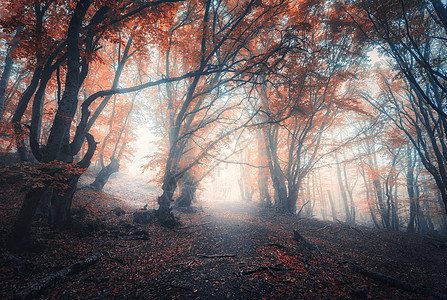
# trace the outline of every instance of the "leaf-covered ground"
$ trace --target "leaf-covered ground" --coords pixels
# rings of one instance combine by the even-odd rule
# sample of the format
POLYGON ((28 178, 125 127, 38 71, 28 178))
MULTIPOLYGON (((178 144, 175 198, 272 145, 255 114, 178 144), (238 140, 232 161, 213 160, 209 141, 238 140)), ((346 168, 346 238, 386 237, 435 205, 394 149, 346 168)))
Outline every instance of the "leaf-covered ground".
POLYGON ((281 215, 272 210, 265 210, 252 203, 207 201, 195 204, 194 211, 176 210, 176 215, 180 217, 182 225, 174 229, 163 228, 155 221, 146 225, 134 224, 131 215, 140 204, 83 189, 77 192, 74 205, 76 214, 73 228, 65 231, 50 230, 43 219, 36 218, 33 229, 35 244, 34 251, 25 253, 8 253, 4 247, 6 233, 20 204, 19 185, 2 185, 0 197, 0 298, 8 298, 62 268, 87 257, 97 250, 102 254, 99 261, 77 274, 65 276, 43 291, 40 299, 351 299, 363 298, 380 299, 409 299, 434 298, 447 294, 447 238, 379 231, 366 228, 281 215), (385 283, 379 278, 371 278, 371 273, 385 275, 431 291, 431 295, 385 283), (297 230, 309 243, 311 247, 293 239, 293 230, 297 230), (117 216, 111 211, 118 206, 126 211, 125 215, 117 216), (353 265, 362 267, 357 270, 353 265))

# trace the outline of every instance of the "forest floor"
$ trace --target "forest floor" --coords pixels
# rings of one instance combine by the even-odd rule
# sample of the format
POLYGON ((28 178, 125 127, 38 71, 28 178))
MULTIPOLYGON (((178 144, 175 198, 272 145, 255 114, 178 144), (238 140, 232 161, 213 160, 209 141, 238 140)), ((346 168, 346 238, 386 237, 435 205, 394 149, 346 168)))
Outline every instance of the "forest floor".
POLYGON ((133 223, 132 214, 142 204, 83 189, 77 192, 74 199, 75 221, 72 229, 61 231, 51 230, 42 218, 36 218, 32 231, 35 246, 31 252, 11 253, 5 250, 5 241, 8 229, 20 205, 21 194, 17 192, 19 185, 1 185, 0 190, 0 298, 5 299, 20 295, 28 288, 45 281, 46 277, 99 251, 101 257, 95 263, 72 274, 63 276, 29 297, 43 299, 361 299, 430 299, 443 298, 447 293, 447 238, 383 231, 331 222, 280 215, 272 209, 264 209, 255 203, 210 201, 196 203, 192 210, 176 210, 175 214, 180 218, 181 225, 173 229, 164 228, 155 221, 145 225, 133 223), (125 215, 117 216, 111 211, 117 207, 124 209, 125 215), (295 240, 293 230, 297 230, 303 239, 295 240))

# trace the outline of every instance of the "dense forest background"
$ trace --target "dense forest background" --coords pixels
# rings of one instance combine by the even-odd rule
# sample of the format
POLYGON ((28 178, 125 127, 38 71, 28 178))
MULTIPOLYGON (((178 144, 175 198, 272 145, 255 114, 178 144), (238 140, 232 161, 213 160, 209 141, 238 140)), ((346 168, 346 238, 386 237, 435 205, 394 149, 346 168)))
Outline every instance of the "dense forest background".
POLYGON ((30 229, 36 210, 43 209, 52 228, 64 228, 70 225, 72 201, 80 176, 86 172, 96 177, 89 189, 101 191, 111 175, 130 162, 141 143, 142 138, 136 134, 141 125, 150 123, 156 138, 158 151, 147 159, 145 168, 153 171, 155 183, 161 190, 156 206, 158 219, 168 227, 177 223, 171 206, 188 207, 199 193, 204 197, 231 196, 262 203, 281 212, 399 231, 447 234, 447 174, 446 53, 447 9, 441 0, 339 1, 312 0, 234 1, 183 1, 179 0, 139 1, 25 1, 2 1, 0 5, 1 72, 0 91, 1 178, 7 182, 22 181, 25 192, 22 206, 8 234, 8 249, 22 249, 30 246, 30 229))

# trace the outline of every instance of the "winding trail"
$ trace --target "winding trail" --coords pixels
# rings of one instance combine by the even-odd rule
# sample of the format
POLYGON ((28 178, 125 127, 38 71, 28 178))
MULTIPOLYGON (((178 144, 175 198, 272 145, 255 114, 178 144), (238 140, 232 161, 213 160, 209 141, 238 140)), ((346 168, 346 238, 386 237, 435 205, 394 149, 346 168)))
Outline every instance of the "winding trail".
MULTIPOLYGON (((373 270, 379 270, 420 285, 421 276, 416 273, 407 274, 408 269, 422 271, 431 260, 419 260, 411 250, 397 247, 396 251, 380 251, 382 247, 389 247, 390 244, 380 245, 376 243, 396 243, 394 239, 387 240, 387 232, 379 232, 366 228, 355 228, 332 223, 281 215, 272 210, 266 210, 253 203, 215 201, 202 203, 202 208, 192 214, 183 211, 176 212, 185 222, 184 226, 175 230, 180 242, 187 236, 194 240, 190 248, 182 254, 186 263, 176 267, 166 274, 164 287, 171 298, 190 299, 314 299, 328 298, 341 299, 373 297, 387 299, 394 298, 419 299, 427 296, 412 292, 404 291, 381 283, 354 271, 317 252, 309 249, 293 240, 292 230, 297 229, 312 243, 316 244, 319 248, 332 255, 358 263, 373 270), (408 260, 401 273, 393 268, 397 261, 408 260)), ((447 272, 442 272, 441 277, 445 278, 447 272)), ((439 263, 439 257, 432 262, 439 263)), ((433 289, 440 288, 434 284, 433 289)), ((425 255, 420 252, 417 256, 425 255)))
MULTIPOLYGON (((155 221, 145 225, 133 223, 132 213, 156 195, 156 190, 142 185, 143 192, 153 191, 153 195, 144 198, 136 192, 128 199, 126 187, 132 186, 124 181, 114 189, 122 194, 110 196, 82 189, 76 195, 77 206, 90 208, 91 213, 76 228, 66 231, 55 231, 40 222, 35 223, 34 238, 43 245, 39 253, 24 253, 13 259, 0 253, 2 272, 0 295, 12 296, 15 292, 37 282, 46 276, 87 257, 97 250, 102 256, 91 268, 72 276, 63 278, 46 290, 43 299, 270 299, 435 299, 435 297, 397 288, 355 270, 340 261, 349 261, 370 270, 447 295, 447 239, 422 235, 382 231, 359 226, 355 227, 332 222, 279 214, 273 209, 264 209, 255 203, 231 202, 212 200, 195 203, 192 209, 174 210, 183 224, 173 229, 163 227, 155 221), (321 252, 292 239, 295 229, 310 243, 319 247, 321 252), (123 208, 126 214, 118 216, 112 212, 117 207, 123 208), (24 274, 17 262, 26 262, 29 267, 24 274)), ((0 237, 4 240, 8 224, 6 215, 0 225, 0 237)), ((4 208, 9 208, 14 188, 8 196, 0 199, 4 208)), ((13 210, 4 209, 5 214, 11 218, 13 210)))

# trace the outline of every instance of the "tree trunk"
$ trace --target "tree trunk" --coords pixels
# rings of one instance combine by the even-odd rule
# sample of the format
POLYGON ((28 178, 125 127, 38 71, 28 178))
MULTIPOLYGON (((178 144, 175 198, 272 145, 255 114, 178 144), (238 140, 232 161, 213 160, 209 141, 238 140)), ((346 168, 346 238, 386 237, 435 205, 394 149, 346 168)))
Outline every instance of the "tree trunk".
POLYGON ((416 184, 414 176, 414 162, 411 151, 412 151, 409 147, 407 150, 407 168, 406 177, 407 191, 409 199, 410 205, 410 214, 409 221, 407 227, 407 232, 415 232, 415 218, 416 214, 415 191, 415 184, 416 184))
POLYGON ((345 211, 346 223, 351 224, 352 222, 351 214, 348 202, 348 199, 345 186, 344 186, 342 178, 340 164, 337 153, 335 153, 336 162, 337 170, 337 177, 342 198, 344 209, 345 211))
POLYGON ((2 122, 5 109, 6 92, 11 73, 12 68, 15 60, 11 56, 14 51, 18 45, 19 41, 17 37, 18 33, 22 30, 23 26, 19 26, 16 30, 15 36, 12 39, 11 45, 7 51, 5 60, 4 67, 0 81, 0 122, 2 122))
POLYGON ((19 157, 21 161, 29 161, 28 155, 24 141, 25 137, 21 122, 23 116, 28 106, 29 102, 37 88, 42 70, 42 66, 38 66, 34 71, 33 76, 29 85, 24 92, 18 103, 15 111, 12 117, 11 122, 13 125, 16 142, 17 150, 19 157))
MULTIPOLYGON (((67 31, 67 41, 66 45, 67 59, 67 70, 64 93, 58 107, 44 151, 40 153, 40 147, 34 147, 39 157, 44 163, 54 161, 72 163, 74 155, 79 151, 74 152, 70 144, 70 129, 77 107, 79 90, 81 82, 79 39, 83 21, 88 9, 91 4, 90 0, 78 0, 67 31)), ((24 249, 30 242, 30 234, 31 222, 43 192, 49 187, 33 188, 27 193, 20 211, 10 232, 7 243, 10 249, 24 249)), ((72 199, 80 173, 75 175, 61 173, 66 178, 65 182, 69 188, 63 191, 55 190, 52 197, 50 211, 50 225, 55 226, 64 225, 69 221, 71 204, 72 199)), ((23 113, 36 89, 41 76, 42 66, 39 62, 30 84, 22 96, 11 122, 19 126, 23 113)), ((85 133, 89 147, 87 153, 77 166, 84 169, 88 166, 97 146, 91 134, 85 133)), ((54 176, 54 169, 47 175, 54 176)), ((52 182, 46 182, 48 187, 52 182)), ((64 172, 63 168, 57 172, 64 172)))
POLYGON ((101 170, 95 179, 95 180, 91 185, 90 183, 90 188, 98 192, 102 191, 110 176, 115 173, 119 171, 119 160, 114 158, 111 158, 111 162, 105 167, 101 169, 101 170))
POLYGON ((67 181, 68 189, 61 191, 56 189, 53 193, 51 200, 49 219, 49 223, 52 228, 64 229, 70 227, 71 223, 71 206, 73 197, 76 190, 77 185, 80 175, 70 175, 70 177, 67 181))
POLYGON ((318 174, 318 179, 315 180, 315 186, 318 187, 318 192, 320 205, 320 209, 322 216, 323 220, 326 220, 327 218, 328 211, 327 209, 328 203, 325 198, 324 195, 323 186, 321 178, 321 174, 317 169, 315 174, 318 174))
MULTIPOLYGON (((293 214, 295 214, 297 210, 297 204, 298 198, 299 188, 301 184, 301 180, 300 178, 296 184, 288 182, 290 188, 289 189, 287 199, 286 198, 287 202, 286 204, 287 206, 287 212, 293 214)), ((303 205, 304 207, 305 203, 303 203, 303 205)))
POLYGON ((241 198, 243 201, 247 201, 247 202, 252 200, 253 191, 251 189, 250 184, 249 186, 250 177, 245 166, 244 167, 243 163, 251 161, 249 157, 245 158, 244 155, 243 151, 241 151, 240 156, 240 160, 241 164, 239 165, 240 169, 240 177, 238 181, 238 183, 240 190, 241 198))
MULTIPOLYGON (((67 70, 65 82, 65 89, 57 110, 42 158, 45 163, 54 160, 72 164, 74 156, 78 153, 73 153, 73 149, 70 143, 70 129, 78 104, 78 97, 80 86, 82 82, 81 71, 79 41, 80 32, 82 28, 82 23, 88 9, 91 4, 91 0, 82 0, 77 2, 75 10, 70 21, 67 33, 67 70)), ((55 190, 51 201, 49 221, 51 226, 57 228, 65 228, 70 222, 70 212, 72 200, 76 187, 80 175, 64 174, 67 178, 64 183, 69 186, 64 190, 55 190)), ((88 136, 87 140, 89 148, 83 160, 79 163, 86 167, 90 164, 91 157, 96 149, 96 145, 93 136, 88 136)))
POLYGON ((334 203, 332 196, 332 194, 330 190, 327 190, 328 197, 331 208, 331 212, 333 221, 336 221, 337 217, 335 208, 334 203))
POLYGON ((22 290, 14 294, 13 299, 38 299, 43 294, 44 290, 48 288, 55 282, 59 280, 62 281, 67 280, 66 276, 79 273, 84 270, 89 266, 97 262, 101 256, 100 252, 95 252, 90 256, 82 260, 78 261, 71 265, 57 271, 47 276, 39 281, 33 285, 22 290))
POLYGON ((389 175, 386 180, 385 183, 385 188, 386 204, 385 208, 382 212, 382 221, 386 224, 390 224, 385 227, 388 229, 395 230, 393 229, 392 218, 392 207, 394 200, 393 201, 392 190, 392 186, 390 186, 389 181, 389 175))
MULTIPOLYGON (((61 174, 67 178, 64 183, 68 186, 63 190, 54 190, 51 200, 49 220, 50 225, 54 228, 67 228, 71 223, 71 206, 73 197, 76 190, 78 181, 81 175, 81 170, 78 170, 78 172, 74 174, 61 174)), ((87 134, 88 149, 85 155, 81 161, 77 163, 76 167, 83 169, 87 169, 96 150, 96 143, 93 136, 91 134, 87 134)))
MULTIPOLYGON (((270 195, 268 189, 268 167, 258 167, 258 185, 260 202, 266 207, 271 207, 272 203, 270 195)), ((258 166, 266 166, 268 162, 267 161, 267 155, 264 141, 261 130, 257 130, 258 148, 258 166)))
POLYGON ((375 214, 374 208, 371 202, 371 195, 369 182, 364 170, 362 168, 361 171, 360 170, 363 179, 366 191, 366 199, 367 203, 370 213, 371 218, 375 226, 375 228, 379 229, 382 227, 380 227, 375 214))
POLYGON ((394 187, 394 195, 392 203, 392 224, 393 230, 398 231, 400 230, 400 222, 398 212, 398 205, 397 201, 398 193, 397 184, 395 184, 394 187))
MULTIPOLYGON (((386 217, 386 208, 384 202, 384 194, 382 185, 378 174, 373 173, 372 176, 373 187, 375 192, 377 203, 378 208, 381 218, 382 224, 384 228, 389 229, 390 227, 390 222, 389 218, 386 217)), ((369 154, 373 156, 374 157, 368 159, 369 161, 370 168, 372 168, 376 173, 377 171, 377 165, 376 161, 377 161, 375 150, 373 149, 369 154)))
POLYGON ((27 192, 24 200, 20 210, 10 231, 6 242, 7 248, 11 251, 24 251, 30 248, 31 244, 30 231, 34 215, 42 195, 45 192, 46 188, 34 188, 27 192))
POLYGON ((265 133, 267 156, 268 158, 270 174, 275 192, 275 206, 279 211, 284 212, 288 212, 287 197, 287 188, 285 182, 285 177, 281 169, 277 152, 277 140, 275 134, 276 133, 278 128, 273 128, 274 132, 273 133, 271 128, 265 133))
POLYGON ((195 195, 199 182, 195 180, 195 179, 192 175, 186 174, 188 175, 183 175, 185 176, 182 184, 182 188, 181 193, 179 197, 176 201, 176 205, 179 207, 190 207, 195 195))
POLYGON ((354 203, 353 192, 354 184, 353 187, 349 188, 348 181, 348 177, 346 169, 346 165, 344 165, 343 168, 344 179, 344 183, 346 188, 347 194, 349 197, 350 213, 351 217, 351 221, 354 225, 356 222, 356 208, 354 203))
POLYGON ((157 212, 158 218, 163 225, 169 226, 173 226, 175 221, 174 216, 171 210, 171 201, 172 203, 174 193, 177 187, 177 181, 174 175, 169 171, 165 175, 162 187, 163 193, 158 199, 159 208, 157 212))
POLYGON ((51 200, 53 192, 53 190, 52 188, 48 188, 43 194, 41 197, 39 204, 36 210, 36 214, 38 215, 45 216, 48 218, 51 204, 51 200))

